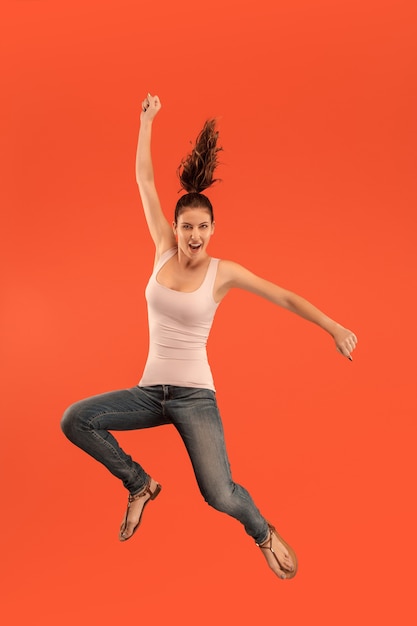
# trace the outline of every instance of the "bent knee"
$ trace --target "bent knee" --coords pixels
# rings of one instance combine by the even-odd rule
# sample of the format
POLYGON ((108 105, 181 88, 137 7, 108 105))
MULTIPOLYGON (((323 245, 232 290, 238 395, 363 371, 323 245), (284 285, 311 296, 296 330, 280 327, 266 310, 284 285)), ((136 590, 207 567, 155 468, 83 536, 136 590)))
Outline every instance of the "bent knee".
POLYGON ((72 439, 76 431, 82 429, 83 421, 81 413, 78 408, 77 404, 73 404, 66 409, 61 419, 60 425, 63 432, 67 438, 72 439))
POLYGON ((233 506, 233 484, 224 487, 223 489, 213 492, 206 492, 203 496, 207 504, 213 508, 219 511, 224 512, 228 512, 233 506))

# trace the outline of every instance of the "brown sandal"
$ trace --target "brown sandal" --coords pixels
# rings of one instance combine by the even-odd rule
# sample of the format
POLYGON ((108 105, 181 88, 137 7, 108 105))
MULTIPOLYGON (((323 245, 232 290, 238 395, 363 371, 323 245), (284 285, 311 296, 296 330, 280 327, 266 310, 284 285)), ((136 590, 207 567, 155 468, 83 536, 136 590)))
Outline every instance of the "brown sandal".
POLYGON ((142 491, 138 493, 133 495, 129 493, 127 507, 124 519, 120 528, 119 535, 119 541, 126 541, 131 538, 139 527, 141 523, 144 510, 149 501, 153 500, 157 497, 161 490, 161 486, 158 482, 153 492, 150 487, 150 486, 151 478, 146 487, 142 491), (128 537, 124 537, 123 533, 126 527, 127 520, 130 506, 133 502, 137 500, 146 494, 148 493, 150 497, 144 501, 142 509, 140 512, 140 514, 138 522, 134 528, 132 534, 128 537))
POLYGON ((268 524, 269 530, 269 536, 266 541, 261 544, 255 544, 262 550, 269 550, 272 554, 276 561, 279 567, 284 573, 283 578, 287 579, 291 579, 296 575, 298 567, 298 563, 296 555, 293 549, 285 542, 272 525, 268 524), (285 546, 289 553, 291 557, 294 567, 292 570, 286 569, 288 568, 281 564, 279 560, 277 555, 272 547, 272 539, 274 533, 275 535, 280 542, 285 546))

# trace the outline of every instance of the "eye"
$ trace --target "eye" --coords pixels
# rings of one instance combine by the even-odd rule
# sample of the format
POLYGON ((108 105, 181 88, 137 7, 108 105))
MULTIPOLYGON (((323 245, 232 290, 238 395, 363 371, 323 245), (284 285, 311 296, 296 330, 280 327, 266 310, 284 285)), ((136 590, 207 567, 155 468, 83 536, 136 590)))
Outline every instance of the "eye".
POLYGON ((208 228, 208 224, 203 224, 202 223, 201 228, 206 229, 208 228))

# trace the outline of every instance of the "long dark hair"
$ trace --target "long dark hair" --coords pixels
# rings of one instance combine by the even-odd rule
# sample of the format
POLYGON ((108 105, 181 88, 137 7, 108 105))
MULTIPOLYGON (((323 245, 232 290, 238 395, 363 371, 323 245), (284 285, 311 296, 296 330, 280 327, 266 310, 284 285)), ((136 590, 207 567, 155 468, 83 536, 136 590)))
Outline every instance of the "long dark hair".
POLYGON ((180 197, 176 205, 174 219, 177 222, 178 217, 185 208, 203 208, 208 210, 212 221, 214 220, 213 207, 208 197, 201 192, 209 187, 220 179, 214 178, 214 173, 218 163, 218 152, 223 149, 217 145, 219 133, 216 129, 216 119, 209 119, 205 123, 203 128, 197 138, 191 153, 183 159, 177 171, 181 186, 187 193, 180 197))

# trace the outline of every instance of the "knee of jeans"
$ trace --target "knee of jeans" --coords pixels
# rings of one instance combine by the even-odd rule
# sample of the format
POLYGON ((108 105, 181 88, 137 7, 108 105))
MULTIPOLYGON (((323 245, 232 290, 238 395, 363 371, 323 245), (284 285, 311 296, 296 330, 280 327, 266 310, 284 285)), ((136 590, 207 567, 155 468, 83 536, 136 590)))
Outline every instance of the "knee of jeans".
POLYGON ((76 403, 66 409, 63 415, 60 423, 62 431, 69 440, 73 439, 75 433, 82 428, 84 421, 82 414, 76 403))
POLYGON ((208 505, 217 510, 223 512, 228 512, 230 509, 232 504, 233 488, 233 484, 226 486, 220 490, 212 491, 208 491, 203 494, 205 500, 208 505))

